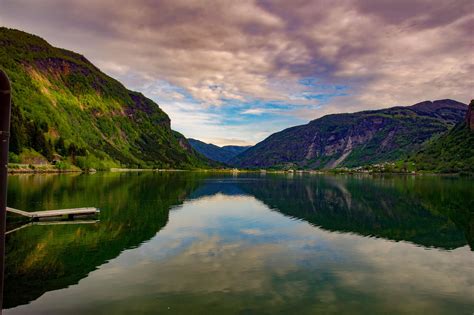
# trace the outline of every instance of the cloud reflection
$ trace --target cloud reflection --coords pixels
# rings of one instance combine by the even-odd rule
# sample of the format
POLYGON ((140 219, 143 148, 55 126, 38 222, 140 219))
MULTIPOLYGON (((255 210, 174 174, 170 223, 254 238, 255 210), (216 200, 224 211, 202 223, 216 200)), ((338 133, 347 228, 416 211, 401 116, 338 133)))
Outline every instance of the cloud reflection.
POLYGON ((470 297, 474 295, 472 254, 467 246, 451 251, 421 248, 405 242, 396 242, 353 235, 328 232, 269 210, 267 206, 252 197, 216 194, 187 202, 171 211, 169 223, 155 237, 138 248, 124 251, 120 256, 101 266, 78 284, 68 288, 47 293, 29 305, 19 307, 5 312, 13 314, 33 309, 51 314, 72 308, 80 312, 107 310, 138 311, 163 311, 169 308, 177 312, 191 311, 187 307, 192 306, 194 312, 209 312, 232 313, 249 309, 258 312, 273 312, 287 310, 310 313, 316 311, 346 313, 364 313, 369 305, 372 312, 415 313, 419 312, 448 313, 454 311, 453 306, 472 305, 470 297), (103 298, 113 302, 113 306, 101 304, 103 298))

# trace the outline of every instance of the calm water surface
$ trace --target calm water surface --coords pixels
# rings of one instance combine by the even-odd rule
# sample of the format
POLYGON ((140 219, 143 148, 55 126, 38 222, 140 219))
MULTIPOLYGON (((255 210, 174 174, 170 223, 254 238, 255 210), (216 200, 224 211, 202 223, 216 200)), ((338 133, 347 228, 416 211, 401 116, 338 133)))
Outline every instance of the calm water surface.
MULTIPOLYGON (((177 173, 102 173, 91 175, 69 175, 13 176, 9 178, 9 206, 31 211, 49 209, 92 206, 101 208, 100 222, 89 224, 30 225, 11 233, 7 238, 6 284, 4 300, 5 314, 329 314, 474 314, 474 181, 470 179, 430 177, 366 177, 299 175, 216 175, 203 173, 181 172, 177 173)), ((9 217, 9 229, 19 227, 20 223, 9 217)))

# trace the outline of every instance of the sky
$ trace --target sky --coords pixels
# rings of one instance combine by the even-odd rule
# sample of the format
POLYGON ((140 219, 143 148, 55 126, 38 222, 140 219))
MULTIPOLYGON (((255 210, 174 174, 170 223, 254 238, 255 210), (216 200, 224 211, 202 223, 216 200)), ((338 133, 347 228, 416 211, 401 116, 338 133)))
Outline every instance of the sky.
POLYGON ((139 91, 156 102, 170 116, 172 127, 186 136, 219 145, 251 145, 282 129, 307 122, 327 114, 414 104, 421 101, 450 98, 466 103, 474 97, 474 1, 470 0, 320 0, 277 0, 271 1, 241 0, 237 1, 153 0, 120 1, 106 0, 0 0, 0 25, 21 30, 41 36, 53 45, 80 53, 106 73, 122 82, 127 88, 139 91))

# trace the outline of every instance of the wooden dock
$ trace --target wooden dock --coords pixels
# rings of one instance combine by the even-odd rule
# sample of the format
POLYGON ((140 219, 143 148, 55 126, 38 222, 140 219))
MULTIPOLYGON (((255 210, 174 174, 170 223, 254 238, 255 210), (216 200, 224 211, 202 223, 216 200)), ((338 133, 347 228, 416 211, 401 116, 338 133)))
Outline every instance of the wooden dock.
POLYGON ((96 208, 79 208, 56 210, 47 210, 43 211, 29 212, 7 207, 8 212, 27 217, 33 220, 38 220, 42 218, 46 218, 61 217, 66 216, 70 219, 72 219, 76 216, 96 215, 100 213, 100 210, 96 208))

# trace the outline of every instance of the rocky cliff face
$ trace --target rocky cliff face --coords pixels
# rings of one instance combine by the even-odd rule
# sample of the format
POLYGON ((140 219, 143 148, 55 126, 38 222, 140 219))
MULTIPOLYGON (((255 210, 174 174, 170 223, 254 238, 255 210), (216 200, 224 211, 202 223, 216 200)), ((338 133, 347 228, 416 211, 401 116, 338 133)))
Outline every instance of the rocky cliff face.
POLYGON ((354 166, 398 159, 411 152, 415 151, 425 142, 435 135, 446 132, 457 123, 463 120, 467 110, 467 105, 451 100, 439 100, 435 102, 427 101, 407 107, 395 107, 381 110, 367 111, 349 114, 338 114, 325 116, 302 126, 293 127, 272 135, 235 158, 231 162, 241 167, 274 167, 333 168, 337 166, 354 166))

